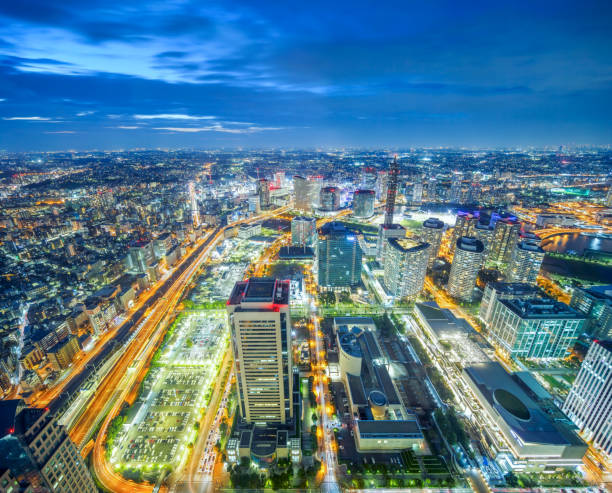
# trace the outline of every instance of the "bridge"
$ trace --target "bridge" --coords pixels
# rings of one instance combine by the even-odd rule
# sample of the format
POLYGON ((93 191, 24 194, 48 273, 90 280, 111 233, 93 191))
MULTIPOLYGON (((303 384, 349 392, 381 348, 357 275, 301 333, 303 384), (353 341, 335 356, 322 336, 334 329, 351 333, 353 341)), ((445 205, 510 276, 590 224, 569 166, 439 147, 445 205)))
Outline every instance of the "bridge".
POLYGON ((603 228, 599 229, 591 228, 575 228, 545 228, 532 231, 543 241, 552 237, 566 234, 583 233, 589 232, 590 233, 611 233, 612 231, 610 228, 603 228))

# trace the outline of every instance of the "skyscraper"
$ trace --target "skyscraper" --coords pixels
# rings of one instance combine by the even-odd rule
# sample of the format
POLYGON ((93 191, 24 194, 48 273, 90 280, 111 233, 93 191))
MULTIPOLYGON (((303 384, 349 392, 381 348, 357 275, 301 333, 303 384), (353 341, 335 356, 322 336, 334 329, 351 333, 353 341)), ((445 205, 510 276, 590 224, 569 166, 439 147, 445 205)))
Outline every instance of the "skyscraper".
POLYGON ((259 197, 260 203, 260 207, 264 210, 269 208, 271 203, 270 200, 270 183, 267 179, 263 178, 257 181, 257 193, 259 197))
POLYGON ((460 203, 462 178, 461 174, 457 172, 453 172, 451 179, 451 184, 449 192, 449 202, 455 204, 460 203))
POLYGON ((292 219, 291 224, 292 245, 297 246, 312 246, 316 244, 317 237, 316 224, 315 218, 307 217, 297 216, 292 219))
POLYGON ((320 192, 320 209, 324 211, 337 211, 340 207, 340 191, 338 187, 334 186, 329 186, 321 189, 320 192))
POLYGON ((314 200, 314 183, 301 176, 297 175, 293 177, 294 191, 294 205, 296 209, 308 212, 312 211, 314 200))
POLYGON ((274 423, 279 424, 287 423, 293 417, 291 324, 289 307, 290 281, 283 281, 270 278, 252 278, 248 280, 236 283, 228 301, 227 305, 238 392, 240 415, 246 422, 261 425, 274 423))
POLYGON ((584 438, 604 453, 608 461, 612 461, 612 341, 600 341, 596 340, 590 347, 578 373, 562 409, 580 430, 584 438))
POLYGON ((600 285, 602 286, 580 287, 574 288, 570 305, 574 308, 585 314, 588 318, 588 323, 586 329, 589 334, 597 338, 612 339, 612 285, 600 285))
POLYGON ((448 284, 448 291, 451 296, 460 300, 467 301, 471 301, 479 269, 482 264, 484 248, 482 242, 472 237, 464 237, 457 239, 455 247, 455 252, 452 263, 450 273, 448 284))
POLYGON ((397 161, 397 156, 395 156, 391 164, 389 169, 387 194, 385 210, 384 225, 389 226, 393 223, 393 219, 397 190, 399 171, 399 164, 397 161))
POLYGON ((369 218, 374 214, 375 194, 374 190, 365 190, 361 189, 354 192, 353 199, 353 216, 360 218, 369 218))
POLYGON ((0 469, 10 469, 14 477, 25 480, 35 488, 39 487, 45 491, 73 493, 96 493, 97 489, 79 452, 68 436, 64 428, 57 423, 54 417, 48 409, 28 408, 21 399, 0 401, 0 469))
POLYGON ((515 244, 518 239, 521 225, 515 217, 507 217, 496 220, 495 224, 493 238, 488 256, 489 260, 500 262, 509 262, 511 254, 515 244))
POLYGON ((488 224, 479 222, 477 222, 473 227, 471 231, 472 236, 481 241, 483 244, 485 250, 484 251, 483 260, 484 258, 485 262, 488 257, 493 239, 494 232, 494 228, 488 224))
POLYGON ((326 224, 319 229, 318 250, 317 254, 318 260, 318 285, 325 289, 336 289, 349 288, 358 285, 361 279, 362 259, 362 252, 355 232, 348 229, 343 223, 331 222, 326 224))
POLYGON ((509 282, 536 284, 537 278, 545 253, 538 243, 533 241, 522 240, 516 243, 512 251, 508 269, 508 278, 509 282))
POLYGON ((407 238, 399 239, 390 238, 386 241, 384 267, 384 284, 390 294, 399 299, 414 301, 423 288, 431 247, 430 243, 417 242, 407 238))
POLYGON ((450 246, 451 252, 454 252, 458 239, 462 237, 472 237, 474 228, 478 222, 479 218, 479 212, 472 212, 458 211, 455 224, 452 231, 450 246))
POLYGON ((444 230, 444 223, 436 218, 429 218, 423 222, 422 239, 431 245, 429 253, 429 258, 427 264, 430 268, 438 255, 444 230))

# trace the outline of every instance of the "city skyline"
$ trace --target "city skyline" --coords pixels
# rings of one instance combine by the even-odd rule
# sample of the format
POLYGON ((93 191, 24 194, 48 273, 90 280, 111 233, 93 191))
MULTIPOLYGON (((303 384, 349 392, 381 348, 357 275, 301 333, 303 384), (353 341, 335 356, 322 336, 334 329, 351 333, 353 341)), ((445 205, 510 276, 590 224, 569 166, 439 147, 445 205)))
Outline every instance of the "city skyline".
POLYGON ((126 7, 114 2, 86 5, 71 1, 58 6, 32 0, 16 4, 0 3, 0 149, 12 151, 155 148, 362 147, 443 146, 464 147, 610 145, 612 136, 609 50, 612 45, 606 19, 610 18, 610 4, 594 0, 577 6, 572 2, 531 2, 474 3, 459 6, 446 1, 410 6, 383 5, 374 10, 366 3, 309 4, 290 8, 269 3, 230 2, 162 4, 143 1, 126 7))

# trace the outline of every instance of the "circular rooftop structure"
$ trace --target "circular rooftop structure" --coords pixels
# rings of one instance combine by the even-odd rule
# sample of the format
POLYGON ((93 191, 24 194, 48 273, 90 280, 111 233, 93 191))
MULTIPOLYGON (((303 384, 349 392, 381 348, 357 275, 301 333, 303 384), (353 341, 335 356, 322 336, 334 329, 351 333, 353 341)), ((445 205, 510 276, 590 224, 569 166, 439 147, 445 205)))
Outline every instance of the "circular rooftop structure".
POLYGON ((529 410, 519 398, 510 392, 501 388, 495 390, 493 394, 496 402, 498 404, 509 413, 517 419, 525 421, 529 420, 531 416, 529 410))
POLYGON ((385 406, 387 403, 387 399, 384 393, 380 391, 376 390, 372 390, 369 395, 369 399, 372 404, 376 406, 381 407, 385 406))

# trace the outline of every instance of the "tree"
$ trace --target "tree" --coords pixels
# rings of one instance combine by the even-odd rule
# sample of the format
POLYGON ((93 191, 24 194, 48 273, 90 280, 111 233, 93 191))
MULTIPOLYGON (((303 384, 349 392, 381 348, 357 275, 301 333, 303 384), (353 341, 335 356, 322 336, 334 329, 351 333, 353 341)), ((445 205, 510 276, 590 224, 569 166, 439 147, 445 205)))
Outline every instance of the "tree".
POLYGON ((512 487, 518 487, 519 484, 518 479, 514 472, 511 471, 505 475, 505 479, 507 486, 512 487))

